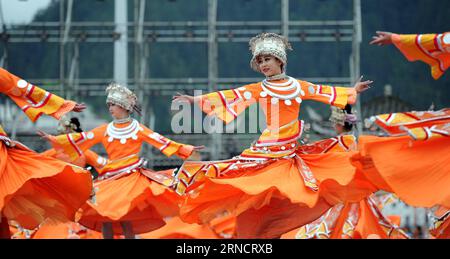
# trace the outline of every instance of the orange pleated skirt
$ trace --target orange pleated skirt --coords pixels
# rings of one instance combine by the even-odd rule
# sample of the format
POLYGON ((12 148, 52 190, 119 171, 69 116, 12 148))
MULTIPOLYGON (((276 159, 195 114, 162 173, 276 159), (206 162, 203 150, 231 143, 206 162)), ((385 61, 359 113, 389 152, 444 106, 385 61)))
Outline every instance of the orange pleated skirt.
POLYGON ((300 155, 304 162, 310 169, 318 182, 319 191, 314 191, 306 186, 294 159, 276 159, 264 167, 242 169, 240 173, 227 177, 226 173, 222 177, 212 178, 205 177, 202 183, 196 188, 188 192, 180 208, 180 217, 184 222, 203 224, 209 222, 218 216, 226 212, 236 217, 236 237, 241 238, 277 238, 285 233, 315 220, 328 210, 331 206, 351 197, 353 202, 357 202, 368 196, 374 190, 364 187, 364 191, 358 190, 359 184, 355 179, 356 168, 351 165, 350 158, 355 152, 348 153, 304 154, 300 155))
POLYGON ((140 238, 145 239, 217 239, 218 237, 208 225, 191 224, 183 222, 179 217, 175 217, 168 220, 166 225, 163 227, 154 231, 140 235, 140 238))
POLYGON ((358 143, 360 152, 352 158, 354 164, 377 188, 394 193, 402 200, 409 205, 420 207, 432 207, 436 205, 442 205, 450 208, 450 163, 450 138, 434 138, 424 141, 414 141, 410 138, 406 136, 402 137, 387 137, 361 136, 358 143))
POLYGON ((81 211, 81 217, 78 222, 84 226, 90 229, 101 232, 103 223, 108 222, 112 223, 114 234, 119 235, 123 233, 120 222, 131 222, 134 234, 140 234, 149 232, 158 229, 165 225, 164 218, 178 215, 178 202, 179 196, 171 190, 151 180, 139 172, 133 172, 116 179, 108 179, 97 182, 95 186, 99 189, 96 193, 96 205, 89 201, 84 204, 81 211))
POLYGON ((78 223, 73 222, 65 223, 58 222, 46 221, 32 234, 32 239, 102 239, 102 234, 98 232, 82 228, 78 223))
POLYGON ((382 214, 378 207, 374 204, 373 200, 365 199, 357 203, 349 203, 336 205, 332 208, 320 218, 313 222, 300 228, 282 235, 282 239, 366 239, 374 235, 380 238, 387 239, 407 239, 408 237, 396 224, 382 214))
POLYGON ((13 220, 19 223, 23 227, 27 229, 34 229, 47 218, 58 220, 63 222, 68 221, 73 221, 77 210, 89 199, 92 189, 92 181, 91 174, 87 171, 83 169, 55 159, 41 155, 25 148, 10 148, 0 141, 0 205, 1 213, 9 220, 13 220))

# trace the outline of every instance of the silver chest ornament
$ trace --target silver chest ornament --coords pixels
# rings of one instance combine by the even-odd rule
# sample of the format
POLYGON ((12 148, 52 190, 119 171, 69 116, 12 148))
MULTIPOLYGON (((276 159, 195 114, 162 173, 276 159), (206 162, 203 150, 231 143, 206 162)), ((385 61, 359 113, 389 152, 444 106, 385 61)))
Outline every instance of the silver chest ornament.
POLYGON ((106 130, 106 135, 110 137, 108 137, 108 142, 113 142, 115 138, 116 139, 119 140, 121 144, 125 144, 129 138, 130 139, 136 140, 138 139, 138 135, 137 135, 139 131, 143 131, 144 129, 142 128, 137 120, 133 119, 131 123, 127 126, 123 128, 119 128, 115 126, 113 122, 109 123, 106 130))

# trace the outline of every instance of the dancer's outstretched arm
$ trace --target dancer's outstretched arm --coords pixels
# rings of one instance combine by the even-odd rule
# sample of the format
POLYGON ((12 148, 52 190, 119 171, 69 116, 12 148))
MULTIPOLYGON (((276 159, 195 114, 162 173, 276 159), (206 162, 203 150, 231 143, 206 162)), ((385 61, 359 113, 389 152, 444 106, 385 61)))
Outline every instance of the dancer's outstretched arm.
POLYGON ((357 81, 352 88, 346 87, 340 87, 325 85, 318 85, 303 81, 300 81, 302 89, 305 93, 303 99, 308 100, 312 100, 317 101, 341 108, 342 110, 348 104, 352 104, 356 103, 358 94, 362 93, 370 88, 373 81, 369 80, 361 81, 363 77, 362 75, 357 81))
POLYGON ((246 85, 235 89, 224 90, 206 94, 199 96, 192 96, 179 93, 173 97, 173 102, 185 102, 198 105, 206 114, 216 116, 227 124, 232 121, 247 108, 259 100, 261 89, 260 83, 246 85))
POLYGON ((161 151, 165 155, 169 157, 173 155, 177 155, 179 157, 183 159, 187 159, 196 151, 202 150, 206 146, 196 146, 185 144, 179 143, 169 139, 150 129, 141 124, 142 130, 139 136, 142 137, 145 142, 153 146, 161 151))
POLYGON ((391 44, 395 45, 410 62, 419 60, 428 64, 431 68, 431 72, 434 79, 439 79, 450 66, 450 32, 430 34, 398 34, 389 32, 377 31, 377 35, 373 37, 373 39, 370 44, 382 46, 391 44))
POLYGON ((31 121, 35 122, 43 113, 59 120, 63 115, 71 111, 80 112, 86 109, 86 105, 82 103, 76 103, 76 102, 64 99, 45 90, 33 85, 4 69, 0 68, 0 92, 11 98, 22 110, 29 117, 31 121))
POLYGON ((72 161, 77 159, 85 152, 90 148, 95 145, 99 143, 103 140, 107 124, 98 127, 88 132, 72 133, 55 136, 49 134, 38 129, 37 134, 46 140, 50 142, 53 147, 57 150, 60 150, 69 156, 72 161))

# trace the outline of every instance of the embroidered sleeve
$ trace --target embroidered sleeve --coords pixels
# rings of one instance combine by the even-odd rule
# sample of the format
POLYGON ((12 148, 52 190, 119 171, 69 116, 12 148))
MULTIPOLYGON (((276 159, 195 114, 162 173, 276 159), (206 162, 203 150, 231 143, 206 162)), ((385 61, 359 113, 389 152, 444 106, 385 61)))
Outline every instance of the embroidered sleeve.
POLYGON ((419 60, 428 64, 431 68, 431 73, 434 79, 437 79, 442 76, 444 72, 450 65, 450 31, 442 34, 412 34, 408 35, 392 34, 392 40, 394 44, 409 61, 415 61, 419 60))
POLYGON ((176 155, 183 159, 187 159, 191 155, 193 151, 193 146, 184 144, 178 143, 163 136, 142 125, 140 126, 144 129, 141 133, 145 142, 153 146, 161 151, 165 155, 169 157, 175 154, 176 155))
POLYGON ((309 100, 307 99, 317 101, 341 108, 341 109, 345 108, 346 104, 353 104, 357 101, 357 96, 356 92, 353 88, 341 87, 337 87, 325 85, 317 85, 307 82, 301 81, 302 90, 306 93, 304 99, 309 100))
POLYGON ((96 128, 92 130, 87 132, 75 133, 66 134, 57 136, 52 140, 52 146, 56 149, 62 149, 62 152, 66 153, 70 158, 73 161, 78 158, 87 150, 91 147, 99 143, 103 140, 106 127, 106 124, 96 128))
POLYGON ((250 84, 236 89, 226 90, 211 93, 203 95, 200 103, 197 103, 203 111, 207 114, 216 116, 227 124, 237 118, 246 108, 255 103, 256 103, 259 98, 260 89, 259 84, 250 84))
POLYGON ((29 117, 31 121, 35 122, 43 113, 58 119, 63 115, 72 110, 76 103, 72 101, 67 101, 60 97, 33 85, 22 79, 12 74, 4 69, 0 68, 0 91, 10 97, 22 110, 29 117))
POLYGON ((375 116, 377 125, 391 135, 403 135, 407 134, 417 140, 426 140, 435 137, 450 137, 450 109, 443 109, 438 111, 408 112, 384 114, 375 116))

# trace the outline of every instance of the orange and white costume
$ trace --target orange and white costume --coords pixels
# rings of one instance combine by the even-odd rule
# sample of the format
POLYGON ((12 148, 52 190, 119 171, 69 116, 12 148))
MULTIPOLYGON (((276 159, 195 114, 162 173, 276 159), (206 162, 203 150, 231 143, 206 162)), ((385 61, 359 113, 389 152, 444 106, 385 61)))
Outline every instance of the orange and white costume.
MULTIPOLYGON (((141 124, 136 120, 130 118, 128 122, 120 123, 112 122, 98 127, 88 132, 74 133, 59 136, 54 139, 54 147, 63 148, 65 153, 72 159, 76 159, 82 155, 84 151, 97 144, 103 144, 108 156, 108 163, 99 172, 99 177, 95 183, 96 193, 96 205, 88 201, 82 208, 82 215, 78 222, 90 229, 101 231, 103 223, 112 222, 114 234, 122 234, 120 222, 127 221, 131 222, 134 234, 146 233, 159 228, 165 225, 163 217, 174 216, 178 214, 178 195, 166 186, 170 185, 175 169, 157 172, 145 168, 146 161, 138 155, 144 142, 154 146, 167 156, 176 155, 184 159, 190 156, 193 151, 193 146, 181 144, 166 138, 141 124)), ((130 99, 131 92, 125 87, 116 85, 109 89, 107 101, 114 97, 126 104, 130 99)))
POLYGON ((235 237, 236 218, 232 215, 224 215, 213 220, 207 224, 198 224, 194 223, 190 224, 183 221, 178 217, 174 217, 167 220, 167 224, 163 227, 154 231, 140 235, 139 237, 143 239, 229 239, 235 237))
MULTIPOLYGON (((354 103, 356 99, 356 92, 350 88, 319 85, 287 77, 276 80, 266 80, 235 89, 216 92, 203 95, 199 104, 202 110, 209 115, 214 115, 226 123, 231 122, 248 107, 258 102, 266 115, 267 127, 260 137, 250 148, 243 151, 241 155, 228 160, 199 162, 188 161, 183 164, 176 176, 176 192, 187 195, 180 209, 180 219, 189 223, 206 223, 227 212, 236 216, 236 233, 238 238, 273 238, 312 221, 316 219, 332 206, 340 201, 340 195, 351 196, 345 186, 351 183, 355 174, 355 169, 350 163, 349 159, 353 153, 301 154, 298 142, 303 130, 303 121, 297 119, 303 100, 313 100, 344 108, 347 103, 354 103), (327 182, 337 183, 341 188, 337 188, 331 193, 327 191, 327 182)), ((276 55, 282 60, 286 46, 285 42, 272 34, 267 34, 253 42, 254 55, 265 53, 276 55)), ((358 195, 354 197, 358 202, 363 196, 358 195)))
POLYGON ((450 208, 450 191, 448 187, 450 183, 450 108, 436 111, 395 113, 376 116, 376 123, 393 137, 360 136, 358 143, 360 152, 352 158, 354 165, 378 188, 395 194, 403 201, 411 206, 424 207, 430 208, 439 205, 450 208))
POLYGON ((375 122, 390 135, 395 136, 387 138, 366 136, 360 138, 360 145, 361 153, 353 159, 355 163, 378 188, 394 193, 406 203, 413 206, 433 208, 431 214, 431 224, 430 233, 437 238, 448 238, 450 232, 448 227, 450 223, 449 217, 450 199, 450 193, 447 187, 450 183, 450 166, 448 162, 450 158, 450 109, 446 108, 438 111, 410 112, 385 114, 377 116, 375 122), (394 160, 389 154, 395 154, 394 160))
POLYGON ((218 237, 214 231, 208 225, 190 224, 184 222, 178 217, 173 217, 167 221, 167 224, 163 227, 154 231, 147 233, 139 235, 140 239, 217 239, 218 237))
MULTIPOLYGON (((9 220, 14 220, 27 229, 33 229, 48 217, 62 221, 73 220, 76 212, 89 197, 92 189, 92 181, 90 173, 82 168, 36 153, 18 142, 9 139, 6 133, 0 126, 0 206, 1 214, 9 220)), ((58 118, 73 109, 75 102, 67 101, 42 89, 32 85, 3 69, 0 69, 0 91, 8 96, 17 103, 33 122, 42 114, 46 114, 58 118)))
MULTIPOLYGON (((382 214, 376 201, 376 197, 373 195, 364 199, 359 202, 353 203, 348 202, 335 205, 318 219, 300 228, 283 235, 282 238, 291 239, 295 238, 298 239, 345 239, 366 238, 371 235, 375 234, 381 238, 409 238, 401 229, 382 214)), ((346 152, 356 149, 356 138, 352 135, 343 135, 332 138, 315 142, 301 147, 302 152, 312 154, 335 152, 346 152)), ((375 187, 372 191, 376 191, 375 187)), ((364 177, 360 174, 359 177, 364 177)))
MULTIPOLYGON (((33 239, 95 239, 102 238, 101 233, 91 230, 85 228, 78 223, 74 222, 60 222, 53 220, 46 220, 35 230, 32 236, 33 239)), ((98 172, 108 161, 91 150, 86 150, 81 156, 73 161, 71 161, 70 157, 64 153, 62 149, 57 150, 53 148, 41 153, 43 155, 47 156, 76 165, 80 167, 86 168, 87 165, 93 166, 98 172)), ((67 117, 63 116, 60 121, 60 127, 62 123, 65 127, 58 128, 58 131, 66 132, 67 128, 73 127, 67 117)))
POLYGON ((450 67, 450 32, 446 32, 441 34, 414 34, 408 35, 392 34, 392 42, 402 53, 409 61, 414 61, 419 60, 424 62, 430 66, 432 77, 436 80, 441 77, 446 70, 450 67))
POLYGON ((39 228, 35 230, 31 236, 32 239, 102 239, 102 233, 87 229, 79 224, 74 222, 65 223, 57 222, 49 220, 46 220, 39 228))

